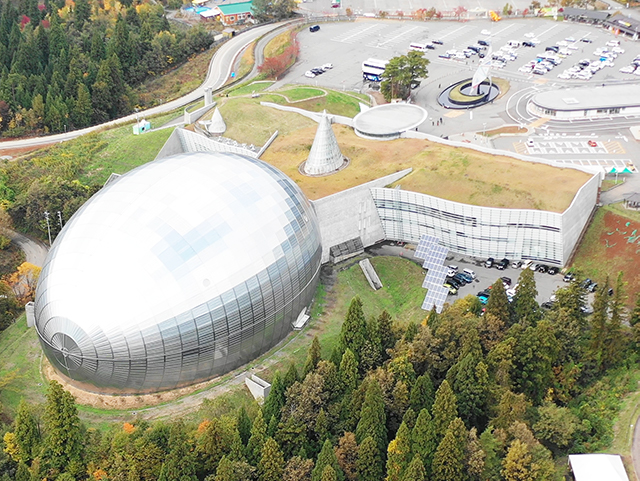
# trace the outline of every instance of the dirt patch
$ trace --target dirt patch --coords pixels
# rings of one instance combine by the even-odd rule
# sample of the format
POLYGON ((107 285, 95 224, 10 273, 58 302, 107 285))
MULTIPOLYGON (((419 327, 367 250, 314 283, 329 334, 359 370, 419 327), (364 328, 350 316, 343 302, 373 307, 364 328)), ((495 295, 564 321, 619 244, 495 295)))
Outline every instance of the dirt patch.
POLYGON ((58 142, 54 142, 46 144, 41 144, 33 146, 23 147, 19 148, 3 147, 3 143, 0 141, 0 155, 5 156, 18 157, 22 155, 33 151, 50 147, 58 142))
MULTIPOLYGON (((636 292, 640 292, 640 222, 634 221, 611 212, 606 212, 604 216, 604 228, 600 235, 600 244, 603 249, 603 255, 606 265, 612 266, 610 270, 616 269, 624 272, 625 280, 629 283, 628 287, 630 291, 636 292)), ((614 273, 609 274, 613 277, 614 273)))
POLYGON ((485 133, 486 136, 493 136, 501 134, 526 134, 529 129, 523 128, 516 126, 506 126, 498 129, 490 130, 485 133))

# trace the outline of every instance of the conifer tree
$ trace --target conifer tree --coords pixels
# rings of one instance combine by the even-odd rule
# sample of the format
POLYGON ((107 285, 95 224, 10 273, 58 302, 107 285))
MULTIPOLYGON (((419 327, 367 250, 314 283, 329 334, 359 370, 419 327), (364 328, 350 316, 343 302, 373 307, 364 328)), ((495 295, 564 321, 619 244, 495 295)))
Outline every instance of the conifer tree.
POLYGON ((435 394, 435 390, 429 373, 425 373, 417 378, 411 391, 410 398, 410 405, 417 414, 424 408, 431 410, 433 405, 435 394))
POLYGON ((330 436, 329 429, 329 425, 327 417, 325 412, 322 407, 316 419, 314 430, 316 437, 317 441, 322 444, 330 436))
POLYGON ((343 324, 341 329, 340 344, 342 351, 348 348, 352 350, 357 359, 360 359, 361 351, 367 338, 366 325, 365 317, 362 306, 362 302, 359 297, 354 297, 350 304, 343 324))
POLYGON ((321 481, 323 472, 324 472, 326 466, 331 466, 336 474, 338 481, 344 481, 344 474, 340 467, 334 450, 330 440, 326 439, 316 461, 315 466, 312 472, 311 479, 313 481, 321 481))
POLYGON ((383 473, 382 460, 375 440, 371 436, 367 436, 360 444, 358 451, 358 459, 356 465, 359 481, 379 481, 383 479, 383 473))
POLYGON ((629 322, 631 326, 634 326, 640 322, 640 293, 638 293, 636 297, 636 301, 630 317, 629 322))
POLYGON ((506 294, 503 281, 500 278, 493 283, 490 296, 485 308, 485 315, 490 314, 496 317, 505 325, 510 325, 511 315, 511 307, 506 294))
POLYGON ((25 463, 21 462, 19 462, 17 467, 14 481, 31 481, 32 479, 32 475, 29 469, 25 463))
POLYGON ((623 273, 619 272, 613 294, 609 303, 609 319, 607 325, 607 337, 605 342, 604 359, 604 364, 607 369, 617 366, 623 357, 626 349, 625 342, 625 337, 623 333, 623 322, 625 319, 625 304, 627 297, 625 293, 625 284, 623 281, 623 273))
POLYGON ((308 353, 305 364, 303 370, 303 377, 314 370, 315 370, 318 364, 321 359, 321 348, 319 340, 317 336, 314 336, 311 347, 308 353))
POLYGON ((34 459, 39 455, 41 441, 39 424, 29 404, 22 398, 18 407, 14 424, 15 426, 14 432, 15 436, 15 440, 19 450, 19 460, 26 464, 30 463, 34 459))
POLYGON ((458 416, 457 400, 448 381, 444 380, 436 392, 433 408, 433 422, 437 440, 441 440, 448 428, 450 423, 458 416))
POLYGON ((259 481, 282 481, 282 477, 285 465, 284 456, 278 445, 274 439, 269 436, 264 443, 262 450, 261 457, 258 466, 259 481))
POLYGON ((246 457, 249 463, 256 466, 261 457, 263 447, 267 437, 267 428, 262 415, 262 411, 259 410, 251 429, 251 436, 247 444, 246 457))
POLYGON ((273 377, 270 391, 263 403, 262 411, 263 419, 270 420, 273 415, 279 422, 281 416, 281 412, 282 408, 285 404, 285 384, 279 372, 276 372, 273 377))
POLYGON ((286 464, 283 474, 283 481, 310 481, 311 477, 311 473, 314 465, 313 461, 304 457, 297 456, 293 456, 286 464))
POLYGON ((383 361, 389 358, 387 351, 388 349, 392 349, 395 345, 396 339, 393 330, 393 325, 391 315, 384 309, 377 320, 377 327, 380 344, 382 349, 383 361))
POLYGON ((402 481, 404 473, 411 459, 411 433, 406 424, 402 423, 399 428, 395 439, 389 443, 387 451, 387 481, 402 481))
POLYGON ((242 406, 238 411, 236 419, 236 426, 243 444, 247 443, 251 435, 251 430, 252 424, 244 406, 242 406))
POLYGON ((51 380, 46 396, 47 400, 44 415, 44 425, 47 435, 43 447, 43 460, 45 465, 58 472, 66 471, 73 475, 80 475, 84 471, 83 462, 83 450, 81 428, 74 397, 69 392, 65 391, 59 383, 51 380))
POLYGON ((516 322, 526 322, 531 325, 535 325, 541 317, 540 308, 536 300, 538 294, 535 282, 534 273, 531 269, 524 269, 520 274, 516 291, 513 301, 513 305, 514 317, 516 322))
POLYGON ((414 429, 417 418, 417 416, 414 410, 410 407, 405 411, 405 413, 402 419, 402 422, 405 423, 410 430, 414 429))
POLYGON ((195 453, 187 436, 184 425, 180 422, 176 422, 171 427, 168 445, 170 449, 169 453, 165 459, 161 469, 158 481, 173 481, 177 480, 184 481, 197 481, 196 470, 196 460, 195 453))
POLYGON ((333 469, 331 465, 327 465, 324 469, 321 477, 321 481, 337 481, 337 476, 334 469, 333 469))
POLYGON ((345 474, 345 478, 349 481, 355 481, 357 477, 358 446, 355 438, 355 434, 350 432, 345 432, 339 440, 336 450, 336 455, 339 465, 345 474))
POLYGON ((267 435, 273 437, 276 435, 279 426, 279 422, 278 420, 275 416, 271 416, 267 428, 267 435))
POLYGON ((482 424, 486 417, 486 403, 489 390, 489 379, 487 365, 471 353, 469 353, 457 363, 456 370, 457 371, 452 386, 456 396, 459 414, 469 426, 478 426, 482 424))
POLYGON ((230 450, 228 457, 231 461, 235 461, 239 462, 242 461, 246 461, 245 452, 246 447, 242 440, 237 428, 232 431, 232 439, 231 443, 230 450))
POLYGON ((531 464, 532 458, 527 445, 518 439, 516 439, 511 443, 506 456, 502 463, 503 467, 502 472, 505 481, 529 481, 532 479, 531 464))
POLYGON ((341 387, 341 391, 346 394, 352 392, 356 389, 358 380, 358 366, 356 358, 352 350, 347 348, 342 356, 339 368, 339 376, 341 387))
POLYGON ((432 476, 433 481, 445 481, 458 480, 462 481, 465 479, 464 466, 464 451, 460 446, 452 429, 448 429, 445 434, 436 451, 433 459, 432 476))
POLYGON ((357 442, 362 443, 365 438, 370 436, 375 440, 378 452, 382 453, 386 449, 387 443, 387 436, 385 407, 381 389, 378 383, 374 381, 368 383, 367 389, 362 407, 361 415, 355 432, 357 442))
POLYGON ((197 451, 199 457, 205 471, 211 473, 215 472, 220 461, 224 455, 228 454, 230 440, 229 440, 221 421, 217 418, 214 418, 207 423, 205 428, 198 440, 197 451))
POLYGON ((472 481, 484 481, 483 475, 485 468, 485 459, 486 455, 477 436, 477 431, 474 426, 469 432, 465 449, 465 455, 466 467, 469 478, 472 481))
POLYGON ((283 379, 283 383, 284 391, 296 382, 300 380, 297 368, 293 362, 291 362, 288 370, 283 379))
POLYGON ((402 481, 427 481, 427 476, 425 468, 419 454, 415 454, 404 474, 402 481))
POLYGON ((438 445, 434 425, 429 411, 426 408, 421 410, 411 435, 412 441, 412 452, 418 454, 423 462, 427 474, 430 474, 433 457, 438 445))

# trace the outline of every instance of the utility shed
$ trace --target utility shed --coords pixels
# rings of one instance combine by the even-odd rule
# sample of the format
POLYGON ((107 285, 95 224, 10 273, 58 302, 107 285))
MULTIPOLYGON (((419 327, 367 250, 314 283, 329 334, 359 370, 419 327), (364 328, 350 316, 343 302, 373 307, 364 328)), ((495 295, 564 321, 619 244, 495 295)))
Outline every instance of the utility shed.
POLYGON ((620 455, 598 454, 577 454, 575 455, 569 455, 569 462, 575 481, 630 481, 626 472, 620 455))

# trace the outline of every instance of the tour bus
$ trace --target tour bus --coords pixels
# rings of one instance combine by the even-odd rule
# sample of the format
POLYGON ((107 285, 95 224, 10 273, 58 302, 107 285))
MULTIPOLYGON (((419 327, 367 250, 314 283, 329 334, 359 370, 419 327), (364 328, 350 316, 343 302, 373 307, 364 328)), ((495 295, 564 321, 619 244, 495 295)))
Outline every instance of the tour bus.
POLYGON ((426 43, 412 42, 409 47, 409 50, 414 51, 426 52, 428 48, 426 43))
POLYGON ((382 60, 371 58, 369 58, 362 63, 362 67, 363 79, 371 81, 378 82, 382 80, 382 75, 385 69, 388 62, 387 60, 382 60))

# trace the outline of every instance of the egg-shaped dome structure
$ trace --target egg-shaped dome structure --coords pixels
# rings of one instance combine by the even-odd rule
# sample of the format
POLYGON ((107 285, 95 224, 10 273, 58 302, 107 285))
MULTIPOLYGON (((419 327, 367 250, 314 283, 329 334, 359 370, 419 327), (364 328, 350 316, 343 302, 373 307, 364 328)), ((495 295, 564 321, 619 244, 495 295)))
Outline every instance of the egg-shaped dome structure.
POLYGON ((294 182, 278 170, 261 161, 241 155, 209 152, 178 155, 151 162, 126 174, 97 193, 73 216, 53 244, 40 277, 35 300, 36 327, 42 346, 52 364, 62 373, 92 390, 118 392, 151 392, 187 385, 225 373, 259 356, 283 339, 302 310, 309 305, 314 295, 320 268, 321 244, 317 221, 310 204, 294 182))

